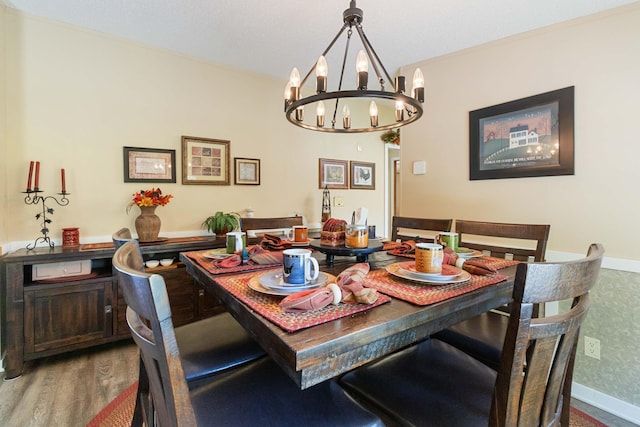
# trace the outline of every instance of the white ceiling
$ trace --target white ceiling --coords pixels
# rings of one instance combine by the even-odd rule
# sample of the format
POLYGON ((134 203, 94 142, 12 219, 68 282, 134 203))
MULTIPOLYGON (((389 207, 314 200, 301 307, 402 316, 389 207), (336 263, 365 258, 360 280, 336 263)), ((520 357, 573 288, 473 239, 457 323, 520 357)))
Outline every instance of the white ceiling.
MULTIPOLYGON (((7 6, 35 15, 114 35, 119 37, 259 73, 286 79, 292 66, 298 66, 304 75, 342 26, 342 13, 349 5, 349 0, 127 0, 0 0, 7 6)), ((364 11, 363 29, 390 74, 402 66, 519 33, 630 3, 636 0, 359 0, 356 5, 364 11)))

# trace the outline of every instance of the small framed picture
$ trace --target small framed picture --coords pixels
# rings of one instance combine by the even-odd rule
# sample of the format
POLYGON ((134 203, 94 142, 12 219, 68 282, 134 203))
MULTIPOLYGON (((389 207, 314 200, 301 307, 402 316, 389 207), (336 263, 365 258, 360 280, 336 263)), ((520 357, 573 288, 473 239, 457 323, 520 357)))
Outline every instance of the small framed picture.
POLYGON ((124 182, 145 182, 172 183, 176 183, 175 166, 176 168, 175 150, 131 147, 123 147, 124 173, 124 182))
POLYGON ((341 160, 327 159, 319 158, 319 188, 322 189, 326 188, 331 189, 348 189, 348 162, 341 160))
POLYGON ((230 157, 230 141, 186 136, 182 136, 182 184, 217 185, 230 185, 230 173, 229 169, 230 157))
POLYGON ((237 185, 260 185, 260 159, 240 158, 234 158, 235 165, 234 182, 237 185))
POLYGON ((375 163, 371 163, 355 161, 350 161, 351 175, 351 181, 350 188, 355 189, 364 189, 375 190, 375 163))

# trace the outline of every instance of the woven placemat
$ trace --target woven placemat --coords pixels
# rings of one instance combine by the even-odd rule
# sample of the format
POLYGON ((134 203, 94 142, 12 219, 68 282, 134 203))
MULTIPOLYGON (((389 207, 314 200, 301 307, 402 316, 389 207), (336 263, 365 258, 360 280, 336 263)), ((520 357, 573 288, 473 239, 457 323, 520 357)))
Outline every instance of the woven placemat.
POLYGON ((375 303, 369 305, 356 303, 343 303, 336 305, 330 305, 322 309, 309 311, 302 313, 291 313, 283 311, 278 304, 282 298, 257 292, 248 287, 249 279, 255 276, 255 273, 241 274, 216 278, 216 283, 223 287, 233 295, 258 313, 287 332, 292 332, 370 310, 392 300, 386 295, 380 294, 375 303))
POLYGON ((501 282, 506 280, 509 276, 501 275, 481 276, 471 275, 470 280, 460 283, 455 283, 443 285, 429 285, 400 278, 392 275, 385 270, 376 270, 371 272, 367 275, 365 285, 385 294, 421 306, 432 304, 464 294, 480 288, 501 282))
POLYGON ((282 264, 256 264, 251 261, 247 264, 240 265, 235 267, 221 268, 214 265, 214 260, 204 256, 205 253, 210 251, 203 251, 187 252, 185 255, 195 261, 213 275, 243 272, 267 269, 271 269, 282 264))

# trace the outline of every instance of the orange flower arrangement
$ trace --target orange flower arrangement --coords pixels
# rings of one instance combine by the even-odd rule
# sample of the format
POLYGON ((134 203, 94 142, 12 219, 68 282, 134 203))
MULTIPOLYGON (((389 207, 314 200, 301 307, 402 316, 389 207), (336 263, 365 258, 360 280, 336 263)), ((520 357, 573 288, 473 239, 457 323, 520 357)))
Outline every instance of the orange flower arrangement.
POLYGON ((139 192, 133 194, 133 200, 129 205, 127 210, 129 210, 134 204, 140 207, 163 206, 167 204, 173 196, 171 194, 163 195, 160 188, 153 188, 149 190, 142 190, 139 192))

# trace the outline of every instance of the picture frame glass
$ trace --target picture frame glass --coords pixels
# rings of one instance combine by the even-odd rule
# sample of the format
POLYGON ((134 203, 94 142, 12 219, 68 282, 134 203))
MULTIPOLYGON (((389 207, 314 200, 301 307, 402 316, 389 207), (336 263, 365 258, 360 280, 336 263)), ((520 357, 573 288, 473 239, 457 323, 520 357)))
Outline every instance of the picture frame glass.
POLYGON ((338 189, 348 189, 348 162, 346 161, 330 159, 321 159, 319 161, 319 188, 338 189))
POLYGON ((182 136, 182 164, 183 184, 197 184, 230 185, 229 176, 230 141, 182 136))
POLYGON ((260 185, 260 159, 235 158, 235 184, 240 185, 260 185))
POLYGON ((176 183, 175 168, 175 150, 134 147, 123 147, 124 173, 124 182, 141 182, 172 183, 176 183))

